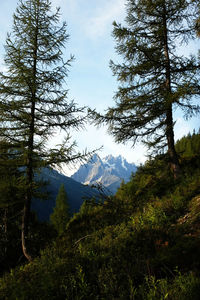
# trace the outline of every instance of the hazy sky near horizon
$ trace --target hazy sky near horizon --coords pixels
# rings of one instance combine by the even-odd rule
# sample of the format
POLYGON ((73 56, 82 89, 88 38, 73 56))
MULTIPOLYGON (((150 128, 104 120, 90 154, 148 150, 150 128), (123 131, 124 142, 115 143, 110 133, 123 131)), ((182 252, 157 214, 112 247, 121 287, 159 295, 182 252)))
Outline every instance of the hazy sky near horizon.
MULTIPOLYGON (((69 92, 69 98, 74 100, 79 106, 87 106, 94 108, 101 112, 114 105, 113 95, 117 88, 118 84, 109 67, 109 62, 112 58, 116 63, 119 59, 114 50, 115 44, 114 39, 112 36, 112 23, 115 19, 118 22, 123 22, 125 15, 125 0, 52 0, 52 8, 60 6, 62 15, 61 20, 66 20, 68 27, 68 32, 70 36, 64 55, 64 59, 68 59, 71 53, 75 56, 75 60, 72 64, 67 81, 69 92)), ((122 154, 129 162, 140 163, 145 161, 146 150, 141 145, 137 145, 133 150, 130 143, 123 145, 114 143, 114 138, 106 133, 106 127, 99 129, 87 124, 86 130, 79 132, 72 132, 72 139, 76 140, 80 151, 86 149, 92 150, 103 145, 103 149, 98 155, 105 156, 109 154, 116 156, 122 154)), ((0 2, 0 32, 1 36, 0 51, 0 68, 3 69, 3 59, 4 51, 3 44, 5 44, 6 34, 11 31, 12 23, 12 16, 17 6, 18 0, 8 0, 0 2)), ((176 122, 175 129, 175 138, 177 139, 191 131, 195 128, 199 128, 199 117, 186 122, 180 113, 175 112, 175 118, 176 122)), ((194 43, 191 47, 198 47, 194 43)))

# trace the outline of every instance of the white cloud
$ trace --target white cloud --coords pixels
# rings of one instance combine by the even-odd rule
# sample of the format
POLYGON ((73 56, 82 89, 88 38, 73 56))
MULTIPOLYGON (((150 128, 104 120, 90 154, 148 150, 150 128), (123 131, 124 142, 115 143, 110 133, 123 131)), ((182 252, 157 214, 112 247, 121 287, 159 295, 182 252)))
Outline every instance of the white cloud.
POLYGON ((80 32, 88 38, 93 39, 97 39, 104 36, 108 31, 110 35, 112 28, 112 24, 114 20, 118 21, 122 21, 124 19, 125 11, 125 0, 78 0, 52 0, 52 6, 54 10, 57 7, 61 7, 61 12, 63 19, 67 19, 67 23, 72 24, 69 26, 77 26, 80 32))
POLYGON ((121 20, 124 15, 125 9, 125 1, 123 0, 109 0, 111 1, 107 1, 103 6, 99 5, 95 16, 92 16, 88 19, 87 19, 85 24, 83 24, 84 26, 85 34, 90 38, 98 38, 104 35, 115 19, 116 21, 121 20))
POLYGON ((64 0, 52 0, 52 8, 61 7, 61 12, 62 18, 66 20, 72 27, 77 28, 81 35, 91 39, 97 39, 104 36, 109 32, 109 36, 112 29, 112 24, 114 20, 118 21, 122 21, 124 19, 125 11, 125 0, 64 0))

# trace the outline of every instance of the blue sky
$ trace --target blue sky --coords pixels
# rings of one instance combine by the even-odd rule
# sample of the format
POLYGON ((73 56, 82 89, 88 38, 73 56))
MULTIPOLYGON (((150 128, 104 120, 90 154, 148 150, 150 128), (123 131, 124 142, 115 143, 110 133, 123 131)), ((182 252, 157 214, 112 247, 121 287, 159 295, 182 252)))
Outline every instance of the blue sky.
MULTIPOLYGON (((52 0, 52 7, 61 6, 62 20, 66 21, 68 25, 68 31, 70 38, 66 46, 65 59, 69 58, 70 53, 74 55, 75 59, 70 70, 67 82, 69 90, 69 97, 81 106, 86 105, 101 111, 105 110, 109 106, 114 106, 113 97, 114 93, 117 89, 117 83, 109 67, 109 62, 111 58, 115 61, 119 60, 114 49, 115 45, 113 37, 111 36, 112 30, 112 22, 115 20, 119 22, 123 22, 125 15, 125 0, 52 0)), ((131 144, 123 145, 115 144, 113 138, 106 133, 106 128, 97 129, 89 124, 84 132, 72 132, 72 138, 76 140, 80 150, 88 149, 92 150, 103 145, 103 149, 99 154, 103 156, 110 154, 116 156, 121 154, 130 162, 140 163, 144 162, 146 151, 141 145, 137 145, 135 149, 131 148, 131 144)), ((12 21, 12 16, 19 1, 16 0, 1 1, 0 8, 0 32, 1 36, 0 51, 0 68, 3 69, 3 55, 4 51, 3 47, 7 32, 11 31, 12 21)), ((199 127, 199 117, 186 122, 179 113, 175 113, 175 118, 177 121, 175 128, 175 135, 176 139, 199 127)), ((197 47, 197 44, 192 44, 190 48, 197 47)))

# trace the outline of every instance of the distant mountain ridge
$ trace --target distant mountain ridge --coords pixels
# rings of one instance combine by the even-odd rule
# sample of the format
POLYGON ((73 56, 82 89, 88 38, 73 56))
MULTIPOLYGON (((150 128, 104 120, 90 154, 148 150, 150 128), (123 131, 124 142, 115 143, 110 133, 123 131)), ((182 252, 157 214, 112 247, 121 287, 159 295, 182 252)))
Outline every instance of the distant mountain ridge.
POLYGON ((96 153, 92 158, 88 160, 88 162, 80 167, 77 172, 72 175, 71 178, 85 185, 91 185, 99 183, 106 187, 110 192, 115 193, 117 189, 120 185, 122 180, 128 182, 132 173, 135 173, 137 169, 136 165, 133 163, 128 163, 126 159, 121 156, 121 155, 116 157, 109 155, 101 159, 96 153))

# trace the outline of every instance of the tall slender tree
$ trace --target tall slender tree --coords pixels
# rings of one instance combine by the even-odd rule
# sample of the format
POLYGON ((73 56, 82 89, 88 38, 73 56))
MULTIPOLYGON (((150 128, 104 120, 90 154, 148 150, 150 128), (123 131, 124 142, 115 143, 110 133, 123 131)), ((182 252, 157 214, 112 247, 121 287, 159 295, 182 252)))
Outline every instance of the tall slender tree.
POLYGON ((194 56, 183 56, 178 50, 195 37, 195 21, 197 17, 197 6, 194 1, 182 0, 127 0, 127 14, 125 26, 114 22, 113 35, 116 41, 116 50, 123 58, 121 62, 116 64, 112 60, 110 65, 113 72, 120 84, 118 90, 115 95, 116 105, 108 109, 105 115, 96 114, 95 117, 98 124, 104 121, 109 125, 109 130, 117 142, 121 142, 132 141, 133 146, 137 140, 141 140, 156 152, 167 147, 171 169, 176 178, 180 172, 179 162, 174 145, 174 128, 173 109, 179 107, 184 111, 186 118, 198 113, 200 106, 195 104, 193 101, 200 93, 200 80, 199 82, 200 71, 199 63, 194 56))
POLYGON ((52 224, 53 224, 59 235, 61 235, 64 231, 66 227, 66 225, 70 218, 69 206, 67 196, 64 185, 63 183, 60 187, 58 194, 56 198, 56 204, 54 208, 53 212, 50 217, 50 220, 52 224))
POLYGON ((31 203, 36 187, 34 176, 36 170, 44 166, 53 166, 58 164, 65 163, 83 157, 85 153, 81 154, 74 151, 75 143, 70 143, 69 130, 73 128, 77 129, 84 126, 83 107, 79 108, 74 102, 67 99, 68 93, 67 88, 62 88, 68 73, 68 68, 73 59, 72 55, 67 61, 63 61, 63 51, 65 44, 69 37, 66 30, 66 23, 59 24, 60 12, 58 8, 55 13, 51 12, 51 4, 49 0, 19 0, 19 4, 13 17, 13 29, 11 34, 8 34, 5 47, 5 64, 7 68, 6 72, 0 74, 0 138, 5 139, 9 145, 14 149, 15 159, 17 162, 17 167, 24 171, 24 206, 22 220, 22 247, 24 255, 30 260, 32 259, 30 252, 27 248, 27 240, 29 228, 29 219, 31 203), (55 134, 58 129, 66 131, 67 136, 58 146, 48 147, 48 140, 55 134))

